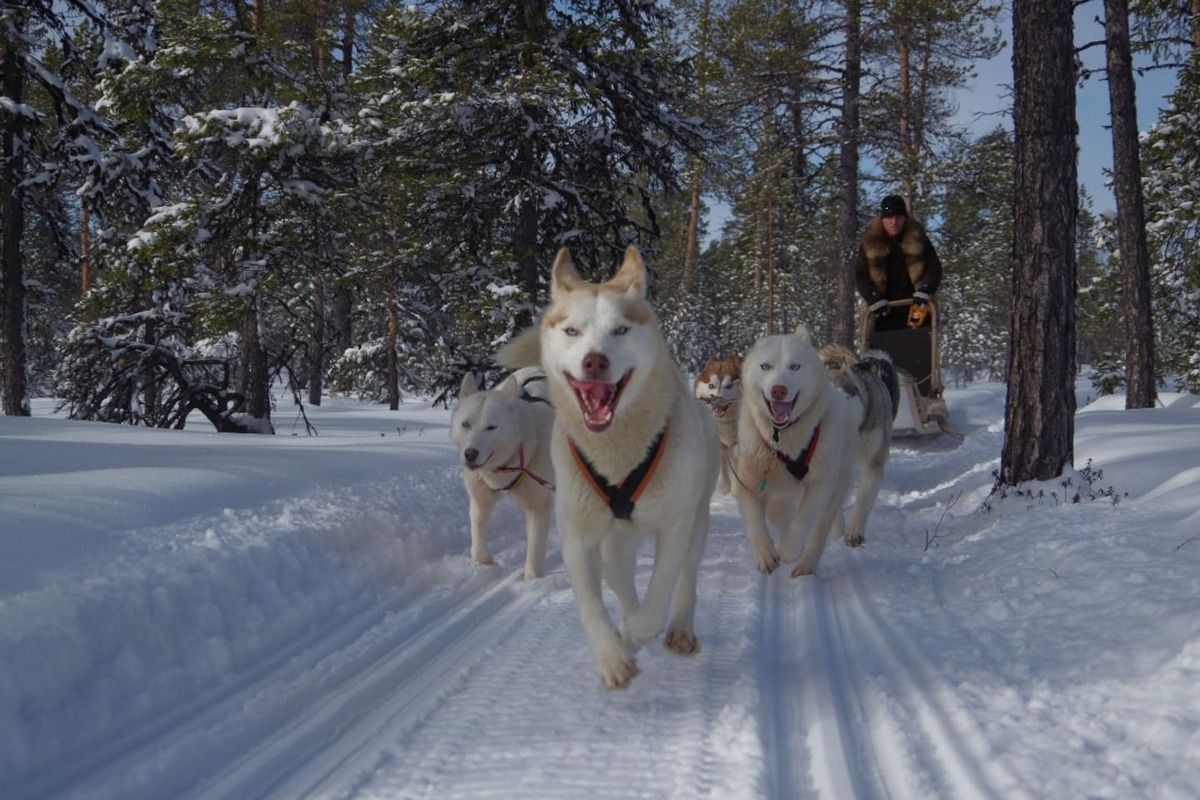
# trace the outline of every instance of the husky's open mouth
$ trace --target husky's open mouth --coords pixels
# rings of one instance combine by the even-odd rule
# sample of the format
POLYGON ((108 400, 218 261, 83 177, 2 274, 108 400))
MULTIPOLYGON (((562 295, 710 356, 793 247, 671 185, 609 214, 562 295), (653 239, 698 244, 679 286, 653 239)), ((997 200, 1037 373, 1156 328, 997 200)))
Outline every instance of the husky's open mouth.
POLYGON ((733 403, 727 401, 717 400, 716 399, 711 401, 711 411, 713 416, 719 419, 723 418, 730 409, 733 403))
POLYGON ((592 432, 601 432, 607 429, 612 422, 619 399, 634 370, 630 369, 616 384, 597 381, 585 381, 576 379, 568 373, 564 373, 568 383, 574 391, 584 417, 585 426, 592 432))
POLYGON ((777 428, 785 427, 791 420, 791 416, 799 393, 798 392, 788 401, 772 401, 764 395, 763 398, 766 403, 773 425, 777 428))

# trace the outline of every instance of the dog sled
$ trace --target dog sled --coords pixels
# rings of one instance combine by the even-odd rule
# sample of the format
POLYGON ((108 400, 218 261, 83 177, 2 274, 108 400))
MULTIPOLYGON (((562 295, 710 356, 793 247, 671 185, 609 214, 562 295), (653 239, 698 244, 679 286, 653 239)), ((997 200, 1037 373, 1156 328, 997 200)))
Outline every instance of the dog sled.
POLYGON ((927 316, 918 327, 910 327, 908 321, 912 299, 889 301, 890 310, 886 329, 876 330, 876 318, 860 300, 860 326, 859 335, 860 351, 880 350, 890 355, 899 377, 899 401, 892 434, 897 437, 927 436, 947 430, 948 412, 943 396, 944 387, 941 378, 939 340, 939 316, 935 301, 930 300, 926 306, 927 316))

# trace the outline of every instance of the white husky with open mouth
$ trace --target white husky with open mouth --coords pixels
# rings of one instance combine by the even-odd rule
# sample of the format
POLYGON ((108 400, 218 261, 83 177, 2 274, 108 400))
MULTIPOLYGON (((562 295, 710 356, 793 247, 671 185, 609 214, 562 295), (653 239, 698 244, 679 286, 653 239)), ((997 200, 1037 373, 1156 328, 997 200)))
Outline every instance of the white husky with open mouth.
POLYGON ((539 363, 547 375, 556 414, 551 450, 557 486, 555 508, 564 559, 602 682, 608 688, 623 688, 637 673, 634 650, 666 628, 665 645, 674 652, 687 655, 700 649, 693 625, 698 573, 709 522, 709 499, 717 477, 719 441, 709 414, 691 395, 684 378, 671 357, 646 296, 646 273, 639 253, 630 246, 616 275, 601 285, 582 280, 565 248, 557 255, 553 269, 550 303, 535 333, 525 332, 501 351, 500 360, 512 367, 539 363), (655 537, 655 557, 649 584, 640 603, 635 586, 636 555, 641 536, 655 537), (601 576, 620 601, 620 631, 612 623, 602 600, 601 576))
POLYGON ((782 562, 797 561, 792 577, 814 573, 823 553, 830 527, 841 511, 850 487, 857 437, 854 401, 833 386, 804 325, 791 334, 761 337, 742 361, 743 394, 734 462, 734 491, 755 557, 757 569, 768 574, 782 562), (780 534, 778 551, 768 533, 767 522, 780 534))

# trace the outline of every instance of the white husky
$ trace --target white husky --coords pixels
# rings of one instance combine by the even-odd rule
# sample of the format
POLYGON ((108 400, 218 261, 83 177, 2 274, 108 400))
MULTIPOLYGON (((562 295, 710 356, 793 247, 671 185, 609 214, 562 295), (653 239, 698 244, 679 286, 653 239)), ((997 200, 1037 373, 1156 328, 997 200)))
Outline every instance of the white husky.
POLYGON ((487 544, 487 533, 494 506, 502 494, 508 493, 524 512, 526 525, 526 555, 524 578, 530 580, 543 575, 553 493, 553 470, 550 455, 550 439, 554 414, 544 389, 544 376, 536 368, 516 371, 493 390, 481 392, 473 375, 467 372, 460 387, 459 402, 451 417, 451 437, 463 463, 463 479, 469 498, 472 561, 483 566, 494 563, 487 544))
POLYGON ((804 325, 791 334, 761 337, 742 361, 743 394, 734 464, 734 490, 758 567, 762 573, 772 573, 781 562, 799 559, 791 575, 797 577, 815 572, 823 552, 831 525, 840 514, 850 486, 857 439, 857 404, 833 386, 804 325), (768 533, 768 520, 780 535, 778 551, 768 533))
POLYGON ((501 351, 500 360, 512 366, 538 361, 546 372, 556 410, 552 455, 557 481, 555 512, 563 539, 562 552, 602 682, 608 688, 623 688, 637 673, 634 650, 666 627, 665 646, 683 655, 700 649, 693 627, 698 573, 709 522, 709 499, 717 478, 719 441, 709 414, 693 397, 669 352, 646 296, 646 273, 639 253, 630 246, 616 275, 603 285, 582 280, 565 248, 558 253, 553 268, 550 303, 538 327, 518 337, 501 351), (653 569, 644 598, 639 604, 634 577, 640 536, 653 535, 656 543, 653 569), (621 617, 619 630, 613 626, 602 599, 601 575, 619 599, 621 617))

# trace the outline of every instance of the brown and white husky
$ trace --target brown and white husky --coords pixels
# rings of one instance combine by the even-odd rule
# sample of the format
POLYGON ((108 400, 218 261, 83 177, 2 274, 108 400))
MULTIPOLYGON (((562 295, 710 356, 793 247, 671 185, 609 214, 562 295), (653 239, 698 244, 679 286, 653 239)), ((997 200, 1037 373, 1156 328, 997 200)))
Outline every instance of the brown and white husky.
POLYGON ((637 249, 628 247, 619 271, 605 283, 590 283, 579 276, 566 249, 559 251, 553 267, 550 304, 538 324, 502 348, 498 359, 511 367, 539 364, 545 372, 556 411, 551 451, 556 479, 555 510, 564 559, 602 683, 608 688, 624 688, 637 673, 635 650, 666 627, 665 646, 684 656, 700 649, 694 626, 698 574, 709 523, 709 501, 717 478, 720 440, 710 414, 692 397, 682 372, 673 360, 646 295, 646 271, 637 249), (644 596, 639 600, 635 584, 636 555, 643 536, 655 540, 654 566, 644 596), (601 596, 601 577, 619 598, 620 627, 612 623, 601 596))
POLYGON ((710 356, 695 379, 693 386, 695 397, 708 405, 718 429, 721 446, 721 463, 716 489, 723 494, 731 493, 729 465, 737 439, 738 415, 741 398, 741 361, 735 354, 719 359, 710 356))

